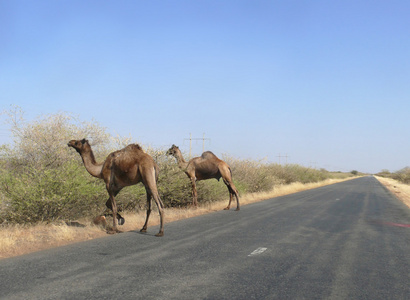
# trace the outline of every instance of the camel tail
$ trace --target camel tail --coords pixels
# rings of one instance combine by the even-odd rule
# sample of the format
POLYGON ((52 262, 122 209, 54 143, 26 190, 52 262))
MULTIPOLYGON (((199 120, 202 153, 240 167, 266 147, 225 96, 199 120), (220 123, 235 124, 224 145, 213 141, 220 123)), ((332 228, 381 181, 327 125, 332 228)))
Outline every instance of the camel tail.
MULTIPOLYGON (((233 178, 232 171, 229 165, 228 167, 230 174, 230 179, 232 183, 233 186, 233 178)), ((237 190, 236 187, 234 187, 234 190, 237 194, 237 190)))
POLYGON ((229 165, 228 164, 228 168, 230 176, 230 179, 232 182, 233 178, 232 171, 229 165))
POLYGON ((155 180, 156 184, 158 182, 159 174, 159 168, 156 164, 154 167, 155 180))

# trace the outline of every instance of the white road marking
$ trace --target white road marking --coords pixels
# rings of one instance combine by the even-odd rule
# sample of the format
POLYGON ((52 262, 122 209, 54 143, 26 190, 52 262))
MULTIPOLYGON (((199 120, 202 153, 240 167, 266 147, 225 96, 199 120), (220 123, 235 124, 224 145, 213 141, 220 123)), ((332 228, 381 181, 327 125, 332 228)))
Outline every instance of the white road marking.
POLYGON ((247 256, 253 256, 261 254, 265 251, 267 250, 267 248, 259 247, 250 254, 247 256))

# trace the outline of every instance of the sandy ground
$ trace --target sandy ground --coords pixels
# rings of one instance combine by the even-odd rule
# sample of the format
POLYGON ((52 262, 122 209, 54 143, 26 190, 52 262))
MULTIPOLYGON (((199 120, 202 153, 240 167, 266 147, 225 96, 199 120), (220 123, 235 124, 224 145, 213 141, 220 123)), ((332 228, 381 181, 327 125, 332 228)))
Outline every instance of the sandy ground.
MULTIPOLYGON (((93 225, 90 220, 75 220, 77 221, 58 224, 41 224, 30 226, 13 225, 13 226, 0 227, 0 259, 10 257, 16 256, 73 243, 107 236, 105 229, 101 226, 93 225)), ((271 192, 250 194, 240 196, 241 206, 251 203, 314 188, 352 179, 352 177, 347 179, 331 179, 319 183, 305 184, 297 183, 275 187, 271 192)), ((197 209, 189 208, 170 208, 165 210, 165 235, 166 233, 166 224, 170 222, 192 217, 220 210, 226 207, 228 201, 223 201, 201 206, 197 209)), ((410 186, 397 183, 388 179, 378 178, 381 183, 391 190, 398 197, 410 207, 410 186)), ((134 213, 122 214, 126 220, 124 225, 118 228, 124 232, 140 229, 144 223, 145 219, 145 210, 138 213, 134 213)), ((153 210, 148 226, 154 226, 159 224, 159 217, 157 211, 153 210)), ((236 208, 236 203, 233 203, 231 210, 236 208)), ((113 221, 107 220, 109 224, 113 221)))
POLYGON ((393 179, 375 176, 379 181, 381 183, 389 190, 399 199, 410 208, 410 185, 404 184, 397 181, 393 179))

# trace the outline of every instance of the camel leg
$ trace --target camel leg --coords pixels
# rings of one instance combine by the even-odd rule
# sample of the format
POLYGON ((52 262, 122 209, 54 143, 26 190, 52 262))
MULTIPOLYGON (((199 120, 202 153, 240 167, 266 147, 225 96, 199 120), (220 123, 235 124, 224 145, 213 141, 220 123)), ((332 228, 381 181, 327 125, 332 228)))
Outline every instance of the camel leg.
POLYGON ((238 192, 235 187, 233 189, 234 195, 236 199, 237 205, 236 211, 239 211, 240 209, 239 197, 238 192))
POLYGON ((141 232, 146 232, 147 230, 148 220, 151 213, 152 209, 151 210, 152 203, 151 199, 153 198, 157 205, 160 217, 160 229, 158 233, 155 236, 160 237, 164 235, 164 216, 163 218, 164 213, 163 209, 164 207, 163 203, 158 194, 159 193, 154 193, 153 196, 150 190, 149 192, 147 188, 147 199, 148 203, 147 216, 146 221, 143 227, 140 231, 141 232))
MULTIPOLYGON (((118 225, 123 225, 125 222, 125 220, 118 212, 117 210, 117 215, 118 225)), ((107 208, 108 208, 112 211, 111 199, 109 198, 106 203, 107 208)), ((116 194, 115 192, 115 197, 117 193, 118 195, 118 191, 116 194)))
POLYGON ((147 230, 148 221, 151 213, 152 207, 151 195, 149 191, 146 189, 147 202, 147 206, 146 219, 145 223, 140 231, 145 233, 147 230))
POLYGON ((117 228, 117 208, 114 196, 114 194, 110 192, 110 198, 111 206, 113 214, 113 227, 111 231, 106 231, 109 233, 116 233, 120 232, 117 228))
POLYGON ((160 237, 164 235, 164 208, 163 210, 164 206, 163 203, 158 194, 159 193, 154 193, 153 197, 155 201, 158 208, 159 213, 160 217, 160 231, 155 235, 158 237, 160 237))
POLYGON ((227 207, 224 208, 224 210, 229 210, 230 208, 233 197, 233 195, 229 188, 228 186, 228 188, 230 196, 229 202, 227 207))
POLYGON ((234 182, 230 182, 231 194, 233 196, 235 196, 237 204, 236 212, 237 211, 241 210, 240 209, 239 197, 238 192, 234 184, 232 183, 234 182))
POLYGON ((192 204, 195 208, 196 207, 198 206, 197 197, 196 181, 195 178, 191 178, 192 190, 192 194, 193 200, 192 204))
POLYGON ((223 209, 225 210, 229 210, 230 208, 231 203, 234 196, 235 196, 237 204, 236 212, 237 211, 241 210, 240 209, 239 199, 238 192, 235 186, 232 181, 224 180, 225 185, 226 184, 230 194, 230 198, 228 206, 225 208, 223 209))
POLYGON ((148 205, 146 222, 140 232, 146 232, 148 223, 149 216, 151 212, 152 198, 154 198, 156 205, 157 205, 160 217, 160 231, 155 235, 159 237, 164 235, 164 223, 163 216, 164 212, 163 210, 164 206, 162 200, 160 199, 156 184, 157 178, 155 175, 155 168, 152 173, 148 171, 142 172, 143 176, 143 182, 146 190, 148 205))
POLYGON ((155 168, 155 178, 154 189, 152 188, 149 189, 152 191, 154 190, 155 192, 153 195, 153 197, 155 201, 158 208, 159 213, 160 217, 160 230, 158 234, 155 235, 159 237, 164 235, 164 205, 159 195, 157 187, 158 179, 159 177, 158 168, 155 168))

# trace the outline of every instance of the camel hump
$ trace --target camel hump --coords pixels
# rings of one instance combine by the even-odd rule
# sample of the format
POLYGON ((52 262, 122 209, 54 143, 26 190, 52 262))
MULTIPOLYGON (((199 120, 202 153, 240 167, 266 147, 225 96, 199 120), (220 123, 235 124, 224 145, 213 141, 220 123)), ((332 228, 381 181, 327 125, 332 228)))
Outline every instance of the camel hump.
POLYGON ((138 151, 142 151, 142 149, 140 145, 138 144, 129 144, 126 148, 125 146, 125 150, 138 151))
POLYGON ((204 159, 213 159, 218 157, 210 151, 205 151, 207 152, 203 152, 201 156, 203 160, 204 159))

